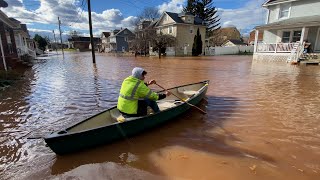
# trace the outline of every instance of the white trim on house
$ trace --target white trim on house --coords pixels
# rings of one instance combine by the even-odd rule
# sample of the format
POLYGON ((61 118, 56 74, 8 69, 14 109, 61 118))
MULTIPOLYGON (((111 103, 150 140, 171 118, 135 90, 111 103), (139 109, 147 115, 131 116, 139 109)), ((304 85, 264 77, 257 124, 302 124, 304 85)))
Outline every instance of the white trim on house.
POLYGON ((288 1, 276 2, 278 1, 268 4, 266 4, 267 2, 262 5, 264 7, 270 6, 273 5, 281 4, 291 2, 300 1, 298 0, 286 0, 288 1))
MULTIPOLYGON (((290 32, 289 42, 292 42, 293 38, 294 31, 301 31, 301 34, 300 39, 301 37, 303 32, 302 31, 303 28, 295 28, 293 29, 286 29, 278 30, 279 39, 277 40, 280 40, 282 43, 283 33, 284 32, 290 32)), ((304 36, 307 37, 307 34, 304 36)))
POLYGON ((315 47, 314 51, 316 52, 320 52, 320 28, 319 26, 316 38, 315 47))
POLYGON ((270 13, 270 9, 267 9, 266 17, 266 21, 265 24, 268 24, 269 23, 270 13))
POLYGON ((279 7, 278 6, 279 11, 278 14, 278 20, 280 20, 289 19, 291 14, 292 3, 290 2, 288 3, 283 3, 278 5, 279 7), (282 11, 283 13, 282 9, 284 5, 287 6, 288 4, 289 7, 288 12, 288 16, 286 17, 281 17, 282 11))

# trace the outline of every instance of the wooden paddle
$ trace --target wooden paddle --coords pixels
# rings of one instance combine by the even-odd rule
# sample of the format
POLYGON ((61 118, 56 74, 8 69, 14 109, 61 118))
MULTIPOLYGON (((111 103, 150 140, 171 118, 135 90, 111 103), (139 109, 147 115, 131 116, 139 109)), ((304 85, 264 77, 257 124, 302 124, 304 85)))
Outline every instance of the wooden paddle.
POLYGON ((183 102, 184 102, 190 106, 200 111, 204 114, 206 114, 206 112, 198 107, 192 104, 191 104, 184 100, 179 97, 171 92, 160 85, 156 83, 155 84, 164 90, 171 93, 173 95, 183 102))

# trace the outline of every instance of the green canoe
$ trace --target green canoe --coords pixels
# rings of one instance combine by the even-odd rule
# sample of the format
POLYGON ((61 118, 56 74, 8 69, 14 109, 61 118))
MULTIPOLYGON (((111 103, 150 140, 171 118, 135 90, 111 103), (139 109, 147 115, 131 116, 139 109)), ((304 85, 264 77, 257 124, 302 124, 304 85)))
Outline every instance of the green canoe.
POLYGON ((188 110, 192 107, 185 102, 195 105, 198 104, 204 97, 208 87, 209 81, 204 81, 196 83, 167 89, 175 95, 186 101, 186 102, 181 101, 176 97, 172 95, 157 102, 161 112, 153 114, 151 113, 146 116, 130 118, 124 119, 116 107, 113 107, 67 128, 63 130, 52 133, 48 135, 44 138, 47 144, 55 153, 60 155, 82 150, 92 147, 112 142, 119 139, 123 139, 158 125, 176 117, 188 110))

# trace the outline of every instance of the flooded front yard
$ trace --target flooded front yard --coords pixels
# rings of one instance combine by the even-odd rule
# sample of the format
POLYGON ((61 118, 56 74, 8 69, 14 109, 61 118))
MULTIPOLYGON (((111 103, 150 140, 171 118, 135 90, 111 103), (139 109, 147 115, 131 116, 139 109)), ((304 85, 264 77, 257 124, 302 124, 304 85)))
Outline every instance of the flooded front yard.
MULTIPOLYGON (((284 63, 260 62, 252 62, 252 56, 174 57, 161 59, 144 57, 117 57, 98 54, 96 66, 92 64, 91 53, 67 53, 64 60, 59 55, 38 63, 30 70, 26 72, 24 80, 0 92, 0 128, 1 132, 0 159, 0 179, 120 179, 280 179, 300 180, 305 179, 320 179, 320 66, 294 66, 284 63), (195 110, 191 110, 170 122, 151 130, 128 139, 85 151, 64 156, 57 156, 46 146, 44 140, 38 138, 52 131, 60 129, 116 105, 120 87, 123 79, 129 75, 134 66, 142 66, 148 71, 147 80, 156 79, 159 84, 167 88, 209 79, 210 83, 206 99, 198 106, 207 111, 206 116, 195 110)), ((151 86, 156 90, 161 90, 156 86, 151 86)))

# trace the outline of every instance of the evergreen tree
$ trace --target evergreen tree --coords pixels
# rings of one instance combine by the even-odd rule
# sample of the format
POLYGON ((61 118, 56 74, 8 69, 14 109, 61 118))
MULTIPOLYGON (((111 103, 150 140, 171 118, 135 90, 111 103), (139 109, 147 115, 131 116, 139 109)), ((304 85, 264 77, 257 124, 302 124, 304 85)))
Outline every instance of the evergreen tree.
POLYGON ((199 29, 198 27, 197 33, 194 38, 194 42, 192 48, 192 56, 197 56, 201 54, 202 54, 202 43, 203 45, 202 41, 200 31, 199 33, 199 29))
POLYGON ((208 31, 213 31, 219 29, 220 29, 220 19, 216 13, 217 13, 217 9, 213 6, 213 4, 212 0, 199 0, 199 1, 197 4, 197 10, 198 14, 197 15, 202 19, 203 19, 206 25, 208 31))
POLYGON ((202 54, 202 43, 203 45, 201 35, 199 31, 199 29, 198 27, 197 34, 197 50, 196 50, 198 55, 202 54))
POLYGON ((196 49, 197 48, 196 45, 197 39, 197 35, 195 35, 194 38, 194 40, 192 48, 192 56, 197 56, 196 49))
POLYGON ((191 13, 200 18, 205 22, 207 29, 207 31, 216 31, 214 30, 220 29, 220 20, 217 14, 217 10, 213 5, 213 1, 211 0, 188 0, 187 5, 188 6, 184 7, 184 10, 182 11, 191 13))
POLYGON ((44 38, 41 36, 37 34, 36 33, 33 39, 38 43, 39 47, 39 49, 44 50, 45 50, 45 46, 46 47, 48 43, 48 39, 44 38))
POLYGON ((199 0, 195 1, 197 0, 188 0, 187 2, 187 6, 183 8, 183 12, 195 14, 194 15, 196 14, 196 9, 194 8, 196 5, 198 1, 199 0))

